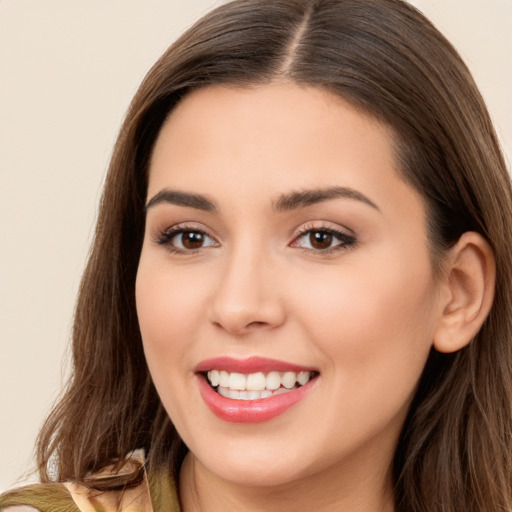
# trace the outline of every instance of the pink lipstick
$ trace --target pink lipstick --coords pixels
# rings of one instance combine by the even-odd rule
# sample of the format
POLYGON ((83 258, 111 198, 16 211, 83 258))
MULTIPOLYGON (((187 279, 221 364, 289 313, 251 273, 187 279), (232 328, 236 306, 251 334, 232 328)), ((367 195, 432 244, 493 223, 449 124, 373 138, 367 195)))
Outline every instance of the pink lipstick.
POLYGON ((195 369, 202 398, 213 413, 223 420, 240 423, 253 423, 267 421, 281 414, 304 398, 313 387, 319 372, 313 368, 276 360, 258 357, 239 359, 228 357, 220 357, 201 362, 195 369))

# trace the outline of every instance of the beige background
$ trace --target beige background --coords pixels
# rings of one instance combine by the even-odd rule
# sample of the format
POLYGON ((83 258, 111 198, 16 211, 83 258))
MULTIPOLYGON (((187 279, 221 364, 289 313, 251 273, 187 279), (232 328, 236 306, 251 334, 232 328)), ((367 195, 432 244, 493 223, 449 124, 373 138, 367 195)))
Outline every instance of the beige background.
MULTIPOLYGON (((86 256, 102 182, 113 142, 129 101, 148 68, 170 43, 199 16, 222 1, 195 0, 0 0, 0 422, 0 490, 27 480, 34 440, 40 423, 57 394, 65 373, 60 367, 67 359, 65 348, 69 335, 75 295, 86 256)), ((421 8, 455 44, 473 71, 492 112, 509 161, 512 154, 512 29, 512 0, 413 0, 413 4, 421 8)))

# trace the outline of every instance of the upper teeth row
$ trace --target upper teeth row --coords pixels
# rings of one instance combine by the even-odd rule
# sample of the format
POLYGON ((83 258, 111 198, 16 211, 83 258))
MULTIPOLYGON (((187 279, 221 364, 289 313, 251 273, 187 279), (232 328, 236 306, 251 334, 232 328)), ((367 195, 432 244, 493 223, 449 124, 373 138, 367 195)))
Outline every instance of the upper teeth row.
POLYGON ((267 374, 260 372, 248 374, 215 370, 210 370, 207 374, 208 379, 213 387, 219 386, 236 390, 260 391, 265 389, 272 390, 278 390, 281 386, 288 389, 292 389, 296 384, 303 385, 309 381, 311 376, 310 372, 284 372, 272 371, 267 374))

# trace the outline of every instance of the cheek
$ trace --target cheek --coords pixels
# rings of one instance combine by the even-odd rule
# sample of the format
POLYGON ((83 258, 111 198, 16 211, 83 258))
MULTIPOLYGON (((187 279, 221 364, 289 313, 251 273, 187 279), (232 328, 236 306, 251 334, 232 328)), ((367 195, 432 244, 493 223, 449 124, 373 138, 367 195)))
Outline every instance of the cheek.
POLYGON ((164 258, 145 257, 143 252, 137 275, 136 288, 136 294, 137 310, 141 331, 148 334, 147 341, 153 344, 164 343, 162 348, 171 343, 187 343, 191 331, 199 318, 204 317, 205 292, 208 287, 204 272, 199 279, 197 274, 184 267, 169 265, 164 258))
POLYGON ((307 331, 310 339, 314 339, 318 349, 328 357, 335 385, 357 394, 378 394, 384 390, 397 394, 398 402, 410 396, 420 375, 429 352, 436 327, 434 309, 436 302, 436 293, 427 259, 410 266, 393 264, 382 259, 379 264, 367 265, 363 268, 353 265, 327 279, 311 279, 307 284, 308 300, 300 305, 297 317, 301 319, 303 329, 307 331), (318 283, 328 283, 327 287, 318 283))
POLYGON ((171 272, 168 266, 147 260, 142 257, 137 276, 136 291, 137 312, 146 358, 155 384, 159 390, 165 391, 168 383, 191 367, 190 356, 201 325, 201 319, 205 317, 204 300, 204 291, 195 286, 196 282, 184 271, 171 272))
POLYGON ((335 451, 334 445, 328 446, 332 439, 339 439, 340 451, 350 446, 354 448, 369 439, 382 439, 389 433, 388 442, 394 442, 403 424, 431 346, 433 322, 428 321, 433 294, 427 279, 419 284, 417 277, 413 287, 407 275, 387 271, 387 273, 367 272, 356 277, 345 276, 337 283, 332 280, 329 289, 309 283, 308 292, 308 305, 303 306, 301 313, 303 331, 307 331, 309 339, 315 340, 316 349, 326 361, 322 378, 328 393, 322 395, 322 416, 314 430, 326 442, 325 450, 335 451))
POLYGON ((168 266, 150 258, 144 259, 143 253, 137 274, 136 291, 137 312, 143 343, 145 356, 153 382, 164 407, 179 431, 186 431, 189 427, 184 421, 187 417, 191 397, 186 393, 194 379, 192 356, 196 341, 199 337, 198 331, 201 327, 201 318, 205 317, 204 302, 204 289, 199 289, 195 280, 182 269, 172 272, 168 266))

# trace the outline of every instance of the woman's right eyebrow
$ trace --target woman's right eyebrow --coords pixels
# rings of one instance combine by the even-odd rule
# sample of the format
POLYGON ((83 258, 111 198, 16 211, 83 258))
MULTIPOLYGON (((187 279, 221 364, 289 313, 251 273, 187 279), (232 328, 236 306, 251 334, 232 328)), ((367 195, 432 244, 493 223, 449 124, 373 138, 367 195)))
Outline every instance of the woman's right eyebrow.
POLYGON ((152 197, 147 203, 145 207, 145 211, 159 204, 164 203, 173 204, 179 206, 188 207, 210 212, 217 212, 218 210, 214 203, 202 195, 193 193, 168 189, 163 189, 152 197))

